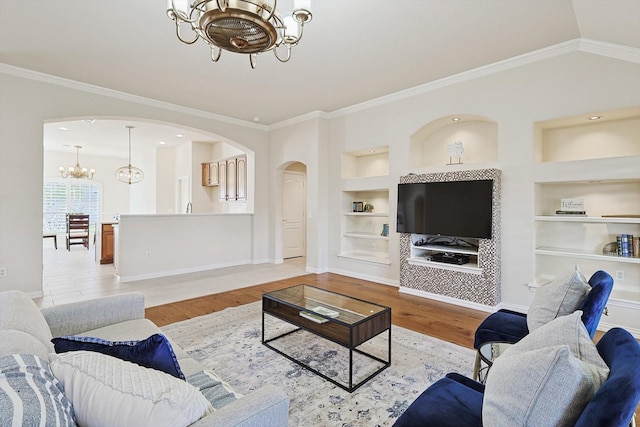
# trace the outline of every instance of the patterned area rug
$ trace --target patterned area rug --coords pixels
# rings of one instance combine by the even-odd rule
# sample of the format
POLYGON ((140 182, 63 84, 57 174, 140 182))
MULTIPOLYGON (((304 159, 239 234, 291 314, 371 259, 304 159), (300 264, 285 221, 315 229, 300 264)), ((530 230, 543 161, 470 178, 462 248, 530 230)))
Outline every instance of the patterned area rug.
MULTIPOLYGON (((403 328, 392 325, 392 362, 390 366, 354 392, 350 393, 323 379, 261 344, 262 330, 261 303, 257 302, 166 326, 162 330, 172 339, 206 367, 212 369, 239 392, 245 394, 266 384, 274 384, 284 389, 290 398, 289 426, 391 426, 412 401, 431 384, 453 370, 467 376, 472 376, 474 351, 403 328)), ((300 331, 273 342, 274 346, 304 361, 326 375, 342 383, 348 381, 348 350, 312 334, 300 331)), ((354 355, 354 378, 357 382, 381 366, 377 361, 354 355)), ((385 360, 388 347, 387 334, 383 333, 360 348, 385 360)), ((284 322, 266 315, 265 324, 265 338, 274 337, 293 328, 284 322)))

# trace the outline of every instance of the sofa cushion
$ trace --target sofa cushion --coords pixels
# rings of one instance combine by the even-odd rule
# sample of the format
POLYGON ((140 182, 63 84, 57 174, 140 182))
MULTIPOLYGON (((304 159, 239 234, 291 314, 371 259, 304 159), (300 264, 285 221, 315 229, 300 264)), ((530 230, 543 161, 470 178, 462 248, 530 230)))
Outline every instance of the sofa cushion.
POLYGON ((578 310, 569 315, 559 317, 537 329, 525 337, 508 351, 527 351, 559 345, 567 345, 575 357, 592 366, 596 369, 595 375, 605 379, 608 375, 609 369, 599 353, 582 321, 582 312, 578 310))
POLYGON ((567 316, 560 317, 537 329, 507 350, 495 360, 487 378, 482 411, 484 425, 489 426, 516 425, 527 426, 573 426, 586 405, 601 385, 606 381, 609 371, 607 366, 601 358, 581 321, 581 311, 567 316))
POLYGON ((138 341, 110 341, 95 337, 77 336, 58 337, 52 339, 56 353, 82 350, 93 351, 105 354, 149 368, 160 370, 180 379, 185 379, 171 345, 166 337, 161 334, 154 334, 144 340, 138 341))
POLYGON ((22 331, 11 329, 2 329, 0 332, 0 357, 8 356, 21 353, 28 354, 33 354, 44 360, 48 360, 50 349, 35 337, 22 331))
POLYGON ((200 391, 216 410, 221 408, 229 404, 242 397, 243 395, 235 392, 231 386, 220 378, 213 370, 203 370, 191 375, 186 378, 187 382, 195 387, 200 391))
POLYGON ((17 354, 0 358, 0 426, 41 426, 41 420, 46 420, 46 426, 75 426, 76 422, 72 406, 69 400, 64 395, 62 386, 51 372, 46 360, 30 354, 17 354))
POLYGON ((527 313, 527 325, 530 332, 559 316, 563 316, 572 313, 581 306, 581 304, 591 288, 577 266, 573 272, 564 274, 551 281, 539 286, 527 313))
POLYGON ((21 331, 33 336, 45 346, 49 352, 53 352, 53 346, 50 341, 52 337, 49 326, 36 304, 23 292, 13 290, 0 293, 0 329, 11 329, 21 331))
POLYGON ((82 351, 75 351, 61 354, 51 354, 51 369, 55 376, 64 385, 64 393, 73 404, 78 424, 88 427, 99 426, 111 426, 144 425, 176 427, 190 425, 214 409, 196 388, 186 382, 158 370, 145 368, 138 365, 96 352, 82 351))

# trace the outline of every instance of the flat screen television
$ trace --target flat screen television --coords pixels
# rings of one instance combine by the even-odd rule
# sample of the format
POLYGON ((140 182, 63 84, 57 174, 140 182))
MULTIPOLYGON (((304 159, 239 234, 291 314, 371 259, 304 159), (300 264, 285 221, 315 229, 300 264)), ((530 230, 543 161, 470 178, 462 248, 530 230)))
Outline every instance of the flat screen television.
POLYGON ((419 234, 465 238, 488 239, 492 238, 492 212, 493 180, 483 180, 435 182, 419 183, 398 183, 397 232, 419 234))

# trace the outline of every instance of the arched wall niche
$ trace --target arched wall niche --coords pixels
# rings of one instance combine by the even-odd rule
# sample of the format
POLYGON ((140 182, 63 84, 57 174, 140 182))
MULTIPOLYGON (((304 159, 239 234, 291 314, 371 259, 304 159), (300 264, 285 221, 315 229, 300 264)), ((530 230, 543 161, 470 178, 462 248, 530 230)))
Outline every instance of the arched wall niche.
POLYGON ((464 114, 445 116, 432 121, 416 131, 411 137, 410 141, 411 157, 411 166, 415 168, 430 167, 452 164, 465 163, 463 164, 486 163, 497 161, 498 155, 498 123, 483 116, 464 114), (449 156, 448 146, 458 141, 462 143, 463 153, 459 158, 449 156))

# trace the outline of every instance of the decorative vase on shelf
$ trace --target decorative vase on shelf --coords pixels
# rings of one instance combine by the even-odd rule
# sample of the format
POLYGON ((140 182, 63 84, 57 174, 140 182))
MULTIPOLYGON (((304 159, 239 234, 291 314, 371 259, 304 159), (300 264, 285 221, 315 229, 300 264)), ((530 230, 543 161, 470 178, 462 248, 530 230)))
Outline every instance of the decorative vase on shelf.
POLYGON ((373 212, 374 208, 373 204, 367 203, 364 206, 364 212, 371 213, 373 212))

